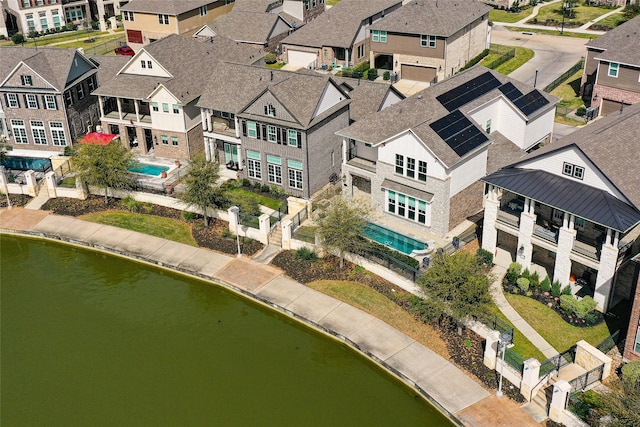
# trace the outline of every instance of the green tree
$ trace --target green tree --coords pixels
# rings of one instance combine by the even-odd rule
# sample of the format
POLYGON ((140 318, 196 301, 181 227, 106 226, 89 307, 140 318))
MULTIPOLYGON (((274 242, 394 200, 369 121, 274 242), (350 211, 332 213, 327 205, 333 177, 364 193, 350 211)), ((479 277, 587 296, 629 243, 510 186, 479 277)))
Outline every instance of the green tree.
POLYGON ((336 251, 340 258, 340 267, 342 270, 344 263, 344 254, 347 252, 355 252, 364 247, 368 243, 363 237, 363 230, 366 224, 370 214, 370 208, 364 203, 354 200, 347 200, 338 195, 333 197, 325 207, 319 209, 316 215, 315 221, 317 225, 317 232, 321 240, 321 245, 329 251, 336 251))
POLYGON ((432 261, 430 267, 425 274, 418 279, 417 283, 426 291, 428 303, 435 312, 445 314, 451 317, 455 322, 459 322, 467 317, 480 314, 485 310, 491 299, 489 291, 489 277, 487 268, 474 256, 465 252, 460 252, 450 256, 440 254, 436 255, 432 261))
POLYGON ((623 374, 623 379, 616 384, 610 391, 601 395, 600 412, 604 414, 612 416, 612 422, 608 425, 626 427, 634 427, 640 425, 640 382, 636 380, 625 379, 623 374))
POLYGON ((106 145, 90 144, 80 144, 76 146, 72 159, 72 162, 77 173, 77 177, 83 182, 89 185, 104 189, 105 203, 108 203, 108 189, 128 191, 134 187, 136 181, 135 174, 129 170, 134 167, 136 163, 132 152, 125 147, 122 143, 116 140, 106 145))
POLYGON ((219 177, 219 164, 215 162, 209 162, 202 154, 192 159, 188 173, 184 181, 185 190, 178 193, 178 198, 187 205, 197 208, 203 213, 205 226, 209 226, 209 217, 207 214, 207 209, 215 207, 221 207, 224 203, 224 198, 222 189, 216 183, 219 177))

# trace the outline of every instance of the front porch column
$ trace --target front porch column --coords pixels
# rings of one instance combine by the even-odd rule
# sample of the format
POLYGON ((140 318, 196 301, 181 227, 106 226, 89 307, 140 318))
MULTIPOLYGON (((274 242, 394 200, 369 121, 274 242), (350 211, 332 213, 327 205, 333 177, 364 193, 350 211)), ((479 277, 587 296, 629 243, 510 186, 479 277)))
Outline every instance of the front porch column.
POLYGON ((603 312, 607 311, 610 301, 610 295, 616 271, 616 266, 619 253, 618 245, 619 237, 619 233, 608 228, 606 240, 602 245, 595 287, 594 298, 597 304, 597 309, 603 312))
POLYGON ((100 95, 98 96, 99 104, 100 117, 104 117, 105 113, 104 115, 103 97, 100 95))
POLYGON ((571 269, 572 263, 570 257, 576 236, 576 231, 573 226, 575 220, 575 216, 565 211, 563 219, 563 224, 558 233, 558 241, 556 255, 553 278, 554 281, 558 281, 564 286, 568 285, 570 281, 571 269))
POLYGON ((201 109, 200 113, 203 132, 208 130, 207 119, 208 117, 205 109, 201 109))
POLYGON ((119 98, 116 98, 117 104, 117 106, 119 118, 121 121, 123 118, 122 111, 122 107, 121 98, 117 97, 119 98))
POLYGON ((524 268, 530 268, 532 261, 532 257, 533 245, 531 241, 536 220, 536 216, 534 212, 535 202, 529 198, 525 198, 524 209, 520 217, 520 224, 518 238, 516 261, 521 264, 524 268))
POLYGON ((342 143, 342 154, 343 164, 346 164, 348 160, 347 153, 347 148, 348 142, 347 140, 343 138, 342 143))
POLYGON ((136 122, 140 122, 139 104, 139 100, 135 99, 134 101, 134 105, 136 116, 136 122))
POLYGON ((495 225, 497 220, 498 213, 500 205, 500 201, 498 197, 498 188, 489 184, 489 189, 484 200, 484 220, 483 225, 482 248, 492 253, 495 253, 497 246, 497 230, 495 225))
POLYGON ((213 131, 213 111, 209 109, 208 111, 207 109, 208 121, 208 126, 207 128, 209 132, 213 131))
POLYGON ((210 140, 210 138, 206 137, 204 137, 204 141, 205 157, 207 161, 211 161, 210 140))

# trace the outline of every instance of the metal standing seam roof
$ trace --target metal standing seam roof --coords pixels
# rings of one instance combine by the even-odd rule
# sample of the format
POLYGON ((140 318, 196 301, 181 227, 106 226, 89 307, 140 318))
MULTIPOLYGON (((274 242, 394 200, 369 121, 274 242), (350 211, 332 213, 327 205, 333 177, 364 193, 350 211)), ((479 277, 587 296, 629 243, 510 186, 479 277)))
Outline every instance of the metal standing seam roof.
POLYGON ((532 199, 538 202, 575 215, 579 217, 623 233, 629 230, 640 222, 640 211, 605 191, 556 175, 540 170, 516 168, 505 168, 481 179, 482 181, 532 199))

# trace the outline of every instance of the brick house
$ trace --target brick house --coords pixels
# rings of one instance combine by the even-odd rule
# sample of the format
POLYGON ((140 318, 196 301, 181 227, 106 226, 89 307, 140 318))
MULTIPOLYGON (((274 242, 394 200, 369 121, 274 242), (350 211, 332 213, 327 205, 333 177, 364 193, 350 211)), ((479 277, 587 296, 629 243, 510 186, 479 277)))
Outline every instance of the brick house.
POLYGON ((370 67, 395 72, 402 79, 430 82, 435 82, 451 76, 490 45, 490 28, 488 24, 488 14, 491 8, 474 0, 462 0, 454 2, 446 2, 435 0, 425 0, 418 2, 409 2, 386 16, 370 27, 370 67))
POLYGON ((640 51, 637 47, 640 42, 640 16, 628 21, 586 44, 587 52, 581 83, 583 98, 590 98, 590 107, 599 108, 599 115, 605 115, 622 110, 626 106, 640 102, 640 51))
POLYGON ((0 47, 0 79, 0 100, 5 117, 5 133, 10 136, 9 141, 18 149, 61 152, 98 123, 99 114, 97 98, 90 93, 99 86, 98 64, 74 49, 0 47))
POLYGON ((390 222, 395 222, 417 235, 424 234, 443 236, 467 218, 481 211, 483 195, 481 178, 551 140, 554 118, 556 98, 481 66, 475 66, 337 132, 343 139, 343 197, 368 198, 373 209, 390 222))
POLYGON ((4 22, 4 25, 0 25, 0 35, 7 37, 15 33, 20 32, 26 35, 33 31, 39 32, 62 27, 66 25, 65 18, 65 11, 62 1, 56 0, 2 0, 0 3, 0 13, 2 16, 0 23, 4 22))
POLYGON ((623 358, 627 360, 633 360, 640 361, 640 274, 638 274, 638 270, 640 270, 640 256, 635 256, 636 268, 635 274, 636 278, 635 291, 633 298, 633 303, 625 343, 623 354, 623 358))
POLYGON ((534 263, 545 268, 550 278, 561 283, 563 287, 569 284, 578 296, 590 295, 596 300, 598 309, 604 312, 623 299, 631 299, 637 278, 637 264, 630 260, 640 252, 640 179, 636 168, 640 161, 640 152, 637 148, 640 131, 640 104, 636 104, 619 113, 610 114, 575 132, 482 179, 486 184, 482 247, 492 252, 498 247, 508 250, 525 269, 534 263))

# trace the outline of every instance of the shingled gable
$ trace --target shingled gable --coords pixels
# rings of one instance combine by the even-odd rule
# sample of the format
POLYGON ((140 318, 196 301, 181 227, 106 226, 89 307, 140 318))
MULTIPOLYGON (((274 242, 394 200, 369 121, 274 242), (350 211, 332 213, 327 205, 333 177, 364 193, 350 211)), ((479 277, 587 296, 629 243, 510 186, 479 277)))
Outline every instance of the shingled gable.
POLYGON ((220 17, 207 25, 197 32, 195 36, 199 34, 212 33, 223 36, 230 39, 246 43, 262 44, 266 44, 269 40, 279 22, 289 28, 291 27, 278 15, 266 12, 258 12, 240 11, 232 10, 231 12, 220 17))
POLYGON ((638 39, 640 35, 640 16, 638 16, 605 33, 605 34, 586 43, 586 47, 594 49, 603 50, 604 52, 600 54, 596 54, 595 58, 607 61, 613 61, 636 66, 640 65, 640 49, 638 49, 638 39))
POLYGON ((191 11, 214 2, 214 0, 164 0, 160 1, 156 0, 132 0, 120 8, 122 11, 126 11, 148 13, 156 13, 160 14, 177 15, 191 11))

